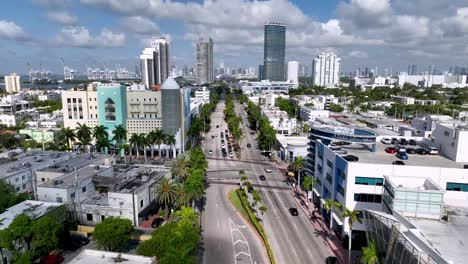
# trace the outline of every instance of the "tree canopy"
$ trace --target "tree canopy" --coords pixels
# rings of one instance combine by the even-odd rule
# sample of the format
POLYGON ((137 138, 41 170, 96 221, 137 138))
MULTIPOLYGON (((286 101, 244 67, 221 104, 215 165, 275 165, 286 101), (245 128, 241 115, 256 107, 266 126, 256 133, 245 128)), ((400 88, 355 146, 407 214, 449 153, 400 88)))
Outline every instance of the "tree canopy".
POLYGON ((128 243, 130 239, 133 228, 132 222, 128 219, 124 219, 111 217, 105 219, 100 223, 97 224, 94 230, 93 234, 96 240, 98 247, 103 249, 107 251, 112 251, 114 252, 122 250, 128 243))

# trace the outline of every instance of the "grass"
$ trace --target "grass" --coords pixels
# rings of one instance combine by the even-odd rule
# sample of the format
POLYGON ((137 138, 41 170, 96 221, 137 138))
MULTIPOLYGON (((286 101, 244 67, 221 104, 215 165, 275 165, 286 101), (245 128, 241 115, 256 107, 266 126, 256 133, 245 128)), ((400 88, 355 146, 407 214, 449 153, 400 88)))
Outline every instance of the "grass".
POLYGON ((247 198, 247 196, 244 190, 236 189, 229 192, 229 197, 232 203, 236 208, 244 217, 244 218, 248 219, 255 228, 261 237, 264 243, 271 264, 276 264, 272 250, 270 247, 267 237, 263 229, 263 227, 257 218, 255 214, 249 204, 247 198))

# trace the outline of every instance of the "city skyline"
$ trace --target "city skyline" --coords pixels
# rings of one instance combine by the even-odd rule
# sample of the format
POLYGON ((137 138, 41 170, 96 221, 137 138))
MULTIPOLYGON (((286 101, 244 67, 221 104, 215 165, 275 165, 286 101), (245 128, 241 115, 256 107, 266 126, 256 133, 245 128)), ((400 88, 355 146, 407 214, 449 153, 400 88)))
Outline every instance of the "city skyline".
POLYGON ((180 2, 136 1, 134 5, 125 5, 119 1, 97 0, 65 1, 39 0, 27 0, 5 6, 4 16, 0 21, 0 57, 3 62, 0 73, 26 73, 28 63, 34 68, 45 67, 57 73, 63 71, 60 58, 64 58, 66 65, 83 73, 87 66, 109 66, 122 65, 133 71, 138 62, 139 52, 155 37, 167 37, 171 43, 171 66, 194 65, 196 60, 195 41, 202 35, 210 35, 216 43, 214 63, 225 62, 229 65, 257 65, 263 62, 263 23, 270 21, 285 23, 288 29, 286 40, 286 61, 295 60, 303 64, 310 64, 314 56, 322 52, 333 51, 343 59, 343 71, 350 71, 361 65, 377 66, 382 69, 391 67, 396 71, 406 71, 408 64, 428 65, 433 64, 442 70, 454 65, 463 65, 463 57, 468 51, 463 46, 466 31, 466 16, 468 12, 461 1, 454 1, 448 5, 435 1, 424 1, 424 6, 417 1, 409 3, 403 0, 389 1, 358 0, 342 1, 334 0, 321 3, 300 0, 296 1, 277 0, 254 2, 240 0, 225 2, 184 1, 180 2), (243 14, 239 19, 233 20, 231 14, 243 14), (425 12, 431 10, 440 10, 440 12, 425 12))

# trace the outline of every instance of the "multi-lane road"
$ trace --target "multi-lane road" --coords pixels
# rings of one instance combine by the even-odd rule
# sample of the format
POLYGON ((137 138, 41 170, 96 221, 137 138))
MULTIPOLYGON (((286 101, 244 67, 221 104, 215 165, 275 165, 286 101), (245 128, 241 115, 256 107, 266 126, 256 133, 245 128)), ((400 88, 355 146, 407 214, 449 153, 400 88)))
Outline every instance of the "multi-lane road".
POLYGON ((222 158, 220 138, 220 131, 227 129, 222 112, 224 105, 222 100, 212 118, 212 129, 207 133, 204 148, 209 161, 208 178, 211 183, 207 190, 205 210, 202 215, 204 243, 204 263, 269 263, 260 239, 253 229, 246 225, 230 205, 227 199, 227 192, 237 186, 232 185, 239 182, 239 169, 245 170, 249 179, 260 193, 264 204, 267 208, 267 213, 262 217, 263 225, 272 248, 277 263, 324 263, 326 257, 333 254, 325 245, 320 235, 315 233, 305 214, 299 209, 299 216, 293 216, 289 213, 288 209, 297 205, 290 188, 280 171, 269 165, 269 163, 256 147, 255 135, 250 135, 250 131, 247 127, 247 116, 242 106, 236 103, 236 113, 242 117, 245 137, 241 144, 241 156, 222 158), (236 240, 232 234, 239 236, 240 232, 244 238, 236 240), (266 165, 272 169, 271 174, 265 171, 266 165), (236 261, 236 256, 243 256, 242 262, 236 261), (259 179, 259 175, 265 175, 266 179, 263 181, 259 179), (234 242, 243 240, 247 242, 238 242, 234 246, 234 242), (238 226, 237 230, 232 231, 234 226, 238 226), (249 142, 252 148, 246 147, 249 142), (212 138, 217 132, 218 137, 212 138), (243 247, 241 244, 249 245, 243 247))

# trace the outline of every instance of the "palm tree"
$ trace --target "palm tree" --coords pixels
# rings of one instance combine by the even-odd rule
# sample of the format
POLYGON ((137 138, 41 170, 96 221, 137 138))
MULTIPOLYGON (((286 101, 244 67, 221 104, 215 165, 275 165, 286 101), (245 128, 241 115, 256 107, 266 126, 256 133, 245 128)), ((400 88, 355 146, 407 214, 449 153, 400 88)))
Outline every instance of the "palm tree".
POLYGON ((76 136, 75 132, 71 129, 67 127, 63 127, 61 130, 67 142, 67 146, 70 151, 71 149, 71 145, 74 140, 75 142, 76 136))
POLYGON ((290 164, 291 168, 298 172, 298 187, 299 189, 301 184, 300 182, 301 176, 299 173, 299 172, 303 170, 305 166, 305 159, 303 157, 299 156, 298 158, 297 156, 295 161, 290 164))
POLYGON ((190 200, 183 184, 178 184, 177 187, 176 194, 175 192, 176 198, 173 204, 178 208, 180 208, 188 205, 190 201, 190 200))
POLYGON ((105 151, 105 149, 110 147, 110 141, 105 137, 101 137, 97 139, 96 144, 96 149, 101 153, 105 151))
POLYGON ((185 179, 188 175, 189 173, 189 169, 190 161, 189 156, 185 153, 181 153, 173 162, 173 166, 171 170, 172 177, 177 177, 181 179, 185 179))
POLYGON ((185 180, 184 185, 189 198, 192 200, 192 207, 196 206, 195 205, 195 201, 200 199, 203 197, 205 186, 205 181, 204 174, 203 170, 199 169, 194 169, 191 173, 185 180))
POLYGON ((106 127, 102 125, 97 125, 99 126, 94 127, 92 134, 92 135, 96 141, 96 149, 98 150, 102 150, 100 147, 109 147, 109 145, 107 127, 106 127), (98 145, 98 140, 101 143, 99 148, 98 145), (103 145, 102 143, 107 143, 103 145))
POLYGON ((175 201, 176 197, 177 188, 178 188, 176 184, 170 180, 166 178, 163 178, 155 187, 155 194, 158 198, 158 201, 163 204, 164 204, 165 212, 165 219, 169 218, 168 217, 169 212, 168 208, 170 204, 171 204, 175 201))
POLYGON ((87 124, 83 124, 77 123, 78 127, 76 129, 76 137, 80 142, 79 146, 81 146, 85 149, 83 150, 86 151, 86 146, 87 146, 91 143, 92 137, 92 133, 91 128, 86 125, 87 124))
POLYGON ((154 144, 155 138, 156 134, 155 136, 155 131, 151 131, 147 134, 147 138, 148 142, 150 142, 153 144, 150 144, 151 148, 151 159, 154 159, 154 144))
MULTIPOLYGON (((165 138, 164 143, 165 145, 169 146, 169 149, 172 149, 172 145, 173 147, 176 143, 176 140, 174 135, 170 134, 165 134, 165 138)), ((166 151, 166 156, 168 156, 169 152, 170 151, 166 151)))
POLYGON ((136 154, 138 161, 139 159, 139 147, 141 144, 143 135, 141 134, 135 134, 137 133, 131 135, 129 142, 130 141, 131 146, 133 146, 136 150, 136 154))
POLYGON ((158 145, 158 155, 161 159, 161 144, 163 144, 166 136, 162 130, 160 129, 156 129, 152 132, 154 132, 154 143, 158 145))
POLYGON ((262 201, 262 199, 258 191, 257 190, 253 190, 252 193, 254 202, 254 206, 255 206, 262 201))
POLYGON ((348 246, 348 263, 351 263, 351 252, 352 234, 352 227, 355 222, 363 223, 362 222, 362 221, 359 217, 359 211, 355 210, 351 210, 346 207, 344 207, 344 210, 341 215, 343 219, 348 218, 349 229, 349 233, 348 237, 349 241, 348 246))
POLYGON ((239 170, 239 174, 241 182, 241 187, 248 179, 249 178, 245 175, 245 171, 243 170, 239 170))
POLYGON ((360 259, 360 262, 363 264, 376 264, 380 263, 380 257, 376 244, 374 240, 371 240, 368 245, 367 247, 362 247, 362 253, 363 253, 360 259))
POLYGON ((332 215, 335 208, 341 208, 341 204, 339 202, 335 201, 332 199, 325 199, 325 203, 323 204, 323 208, 329 213, 330 217, 330 231, 329 235, 331 239, 333 223, 333 219, 332 215))
POLYGON ((259 211, 260 211, 262 218, 263 216, 263 214, 266 213, 267 209, 268 208, 264 205, 263 205, 259 207, 259 211))
MULTIPOLYGON (((123 125, 117 125, 113 131, 113 136, 112 140, 114 141, 116 145, 121 145, 127 138, 127 131, 123 125)), ((121 154, 125 155, 125 151, 121 154)))

